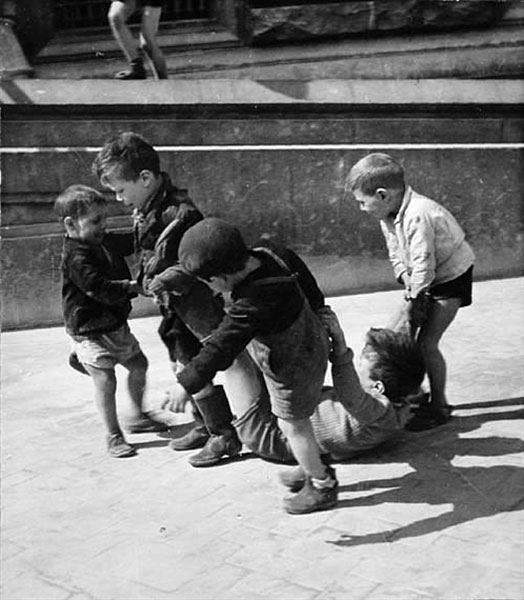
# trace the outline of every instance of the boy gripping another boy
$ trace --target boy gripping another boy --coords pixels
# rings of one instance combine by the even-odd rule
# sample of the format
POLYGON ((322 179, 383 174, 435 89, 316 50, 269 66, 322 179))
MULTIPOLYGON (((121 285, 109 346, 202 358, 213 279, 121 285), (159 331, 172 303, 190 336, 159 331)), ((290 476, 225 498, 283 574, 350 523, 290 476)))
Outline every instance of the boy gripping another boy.
MULTIPOLYGON (((416 393, 424 378, 425 368, 420 348, 408 334, 387 329, 371 329, 366 333, 365 344, 358 362, 358 369, 355 368, 353 351, 347 346, 345 336, 336 315, 328 306, 321 310, 320 318, 327 330, 331 341, 330 361, 333 386, 324 386, 318 403, 311 418, 314 434, 324 460, 348 460, 363 452, 368 451, 397 435, 404 427, 411 415, 408 397, 416 393)), ((276 417, 272 413, 267 393, 254 365, 244 359, 242 367, 226 371, 224 385, 233 411, 237 416, 234 425, 244 445, 262 458, 283 462, 294 462, 294 456, 287 440, 278 426, 276 417)), ((302 467, 284 472, 282 478, 285 484, 295 492, 304 485, 306 477, 302 467)))
POLYGON ((285 509, 294 515, 332 508, 337 504, 338 484, 334 470, 322 463, 310 420, 319 398, 327 366, 328 338, 315 312, 324 307, 324 298, 312 275, 300 258, 289 249, 278 249, 263 242, 258 249, 248 250, 238 229, 220 219, 208 218, 195 225, 184 234, 179 249, 180 262, 186 270, 205 281, 217 292, 231 295, 231 303, 221 324, 206 340, 201 351, 177 376, 179 386, 169 408, 181 411, 189 395, 203 388, 219 370, 227 370, 246 347, 262 374, 268 390, 272 409, 297 461, 307 475, 305 485, 298 494, 285 500, 285 509))
POLYGON ((387 154, 375 153, 363 158, 353 166, 347 178, 346 189, 352 193, 360 208, 380 221, 396 279, 405 286, 405 295, 401 306, 392 319, 390 327, 399 329, 407 326, 419 343, 425 358, 430 388, 429 402, 420 406, 407 428, 414 431, 432 428, 449 421, 451 409, 445 396, 446 364, 439 347, 441 337, 455 317, 460 307, 470 305, 472 301, 472 275, 475 256, 470 246, 466 241, 464 232, 450 212, 438 203, 419 194, 405 184, 404 171, 400 164, 387 154))
MULTIPOLYGON (((172 184, 168 174, 161 171, 158 152, 143 138, 132 132, 124 132, 108 141, 94 160, 93 170, 103 184, 114 192, 118 200, 133 208, 135 244, 135 250, 140 252, 140 265, 137 279, 146 293, 156 297, 163 317, 159 329, 160 336, 167 348, 175 372, 193 358, 201 348, 200 341, 210 334, 223 317, 223 299, 212 292, 207 285, 182 270, 178 263, 179 245, 183 234, 202 219, 203 215, 192 202, 186 191, 172 184)), ((231 423, 232 416, 223 388, 213 385, 211 379, 191 399, 196 426, 185 435, 171 442, 171 448, 175 450, 203 449, 188 460, 195 468, 217 464, 224 456, 233 456, 241 452, 241 444, 231 423)))
POLYGON ((140 287, 132 279, 124 257, 133 253, 133 234, 106 233, 106 202, 103 196, 94 189, 81 185, 73 185, 60 194, 55 203, 55 209, 63 224, 66 232, 62 258, 62 297, 66 331, 72 339, 76 356, 91 377, 95 388, 95 400, 107 432, 107 445, 109 454, 116 458, 127 457, 136 454, 135 448, 126 442, 117 417, 115 396, 116 386, 115 364, 121 364, 129 371, 128 388, 134 410, 134 417, 128 428, 132 433, 163 431, 167 429, 166 425, 155 420, 143 413, 143 397, 146 384, 147 359, 141 350, 138 342, 128 327, 127 318, 131 310, 131 298, 136 296, 140 287))

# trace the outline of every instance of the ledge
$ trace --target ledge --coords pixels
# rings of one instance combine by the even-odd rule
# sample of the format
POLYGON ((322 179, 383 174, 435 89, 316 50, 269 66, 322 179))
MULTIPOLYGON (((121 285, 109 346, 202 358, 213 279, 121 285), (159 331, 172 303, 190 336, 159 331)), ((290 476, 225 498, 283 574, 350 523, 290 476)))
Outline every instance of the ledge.
POLYGON ((461 80, 439 79, 409 80, 364 80, 258 81, 232 79, 157 81, 99 81, 33 80, 0 81, 0 104, 35 105, 140 105, 147 111, 152 105, 185 106, 222 106, 321 105, 348 106, 429 105, 515 105, 524 103, 524 87, 520 80, 461 80))

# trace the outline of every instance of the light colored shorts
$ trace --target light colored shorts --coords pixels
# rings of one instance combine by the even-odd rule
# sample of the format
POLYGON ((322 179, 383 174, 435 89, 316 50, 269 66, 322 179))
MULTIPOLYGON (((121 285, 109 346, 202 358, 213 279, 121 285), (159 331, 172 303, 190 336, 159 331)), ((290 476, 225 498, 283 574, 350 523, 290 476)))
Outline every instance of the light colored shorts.
POLYGON ((101 369, 113 369, 116 364, 125 364, 136 356, 142 353, 139 342, 131 332, 127 323, 115 331, 103 334, 97 334, 91 337, 79 336, 72 337, 73 343, 73 348, 82 364, 101 369))

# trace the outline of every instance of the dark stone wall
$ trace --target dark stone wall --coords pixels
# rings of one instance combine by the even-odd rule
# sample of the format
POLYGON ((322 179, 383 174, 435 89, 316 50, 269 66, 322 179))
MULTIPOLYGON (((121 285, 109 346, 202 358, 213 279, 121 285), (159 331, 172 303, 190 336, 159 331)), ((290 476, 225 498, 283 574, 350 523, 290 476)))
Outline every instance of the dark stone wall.
POLYGON ((259 44, 298 40, 356 35, 368 32, 449 30, 459 28, 465 29, 482 26, 491 26, 500 19, 511 5, 511 1, 467 0, 448 1, 430 0, 397 0, 312 2, 303 0, 248 0, 244 5, 240 21, 242 25, 241 35, 246 43, 259 44))
MULTIPOLYGON (((237 223, 250 243, 266 234, 295 248, 310 265, 327 295, 395 288, 378 223, 360 211, 343 193, 343 178, 352 164, 368 152, 364 149, 308 148, 292 149, 200 149, 206 145, 375 144, 515 142, 522 139, 522 120, 519 107, 467 107, 442 109, 389 107, 334 108, 323 112, 250 108, 196 114, 194 110, 180 111, 168 108, 143 106, 122 110, 115 107, 70 109, 10 113, 4 115, 4 146, 72 146, 69 151, 7 154, 2 158, 4 175, 2 217, 3 322, 7 328, 55 324, 61 322, 59 269, 61 230, 52 213, 52 204, 57 194, 68 185, 80 182, 99 187, 89 170, 95 153, 80 149, 84 146, 99 146, 110 134, 125 129, 141 133, 157 146, 185 146, 185 151, 161 151, 162 164, 180 187, 186 187, 205 214, 220 216, 237 223)), ((520 148, 419 148, 390 150, 404 165, 411 185, 448 207, 462 224, 478 256, 475 274, 476 279, 519 275, 523 272, 522 157, 520 148)), ((112 202, 113 226, 124 227, 131 222, 122 205, 112 202)), ((156 308, 146 300, 136 303, 136 315, 155 314, 156 308)))

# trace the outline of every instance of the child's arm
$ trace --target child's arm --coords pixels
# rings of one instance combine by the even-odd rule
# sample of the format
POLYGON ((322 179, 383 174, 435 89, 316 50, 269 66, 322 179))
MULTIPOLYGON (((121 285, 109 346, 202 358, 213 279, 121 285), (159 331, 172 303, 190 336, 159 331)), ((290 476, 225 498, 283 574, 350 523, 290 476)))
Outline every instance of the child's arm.
POLYGON ((418 214, 406 223, 406 236, 409 249, 411 264, 411 273, 409 277, 409 298, 416 298, 427 291, 434 279, 435 275, 436 262, 435 255, 435 232, 430 219, 426 214, 418 214))
POLYGON ((318 313, 320 320, 326 329, 330 339, 331 345, 331 358, 332 362, 336 362, 336 359, 347 354, 348 348, 343 330, 336 314, 329 306, 324 306, 318 313))
POLYGON ((138 288, 137 283, 128 279, 118 280, 111 280, 104 276, 100 271, 96 261, 89 251, 85 251, 78 252, 68 260, 67 268, 69 277, 74 284, 88 296, 103 304, 110 305, 116 305, 123 304, 136 294, 138 288))
POLYGON ((202 214, 193 204, 184 203, 179 206, 171 206, 165 210, 162 216, 165 226, 156 243, 154 248, 155 254, 152 260, 147 264, 145 272, 146 278, 150 280, 157 275, 161 273, 178 262, 178 251, 181 239, 186 231, 195 224, 204 218, 202 214))

